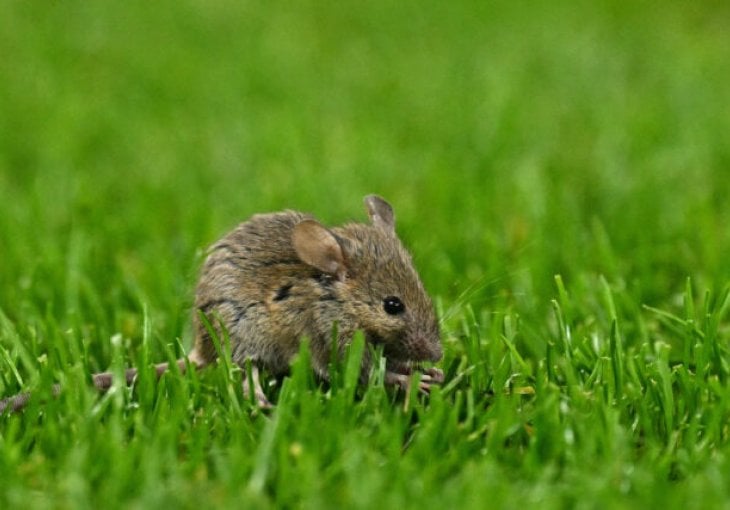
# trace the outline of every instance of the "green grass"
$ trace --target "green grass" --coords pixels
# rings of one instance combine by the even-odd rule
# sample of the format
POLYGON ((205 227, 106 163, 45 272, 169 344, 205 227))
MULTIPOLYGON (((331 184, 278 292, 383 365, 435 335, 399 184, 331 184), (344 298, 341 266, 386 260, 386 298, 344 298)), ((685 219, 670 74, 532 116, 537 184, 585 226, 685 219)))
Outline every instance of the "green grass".
POLYGON ((0 417, 0 508, 196 507, 295 508, 728 508, 730 491, 730 133, 730 10, 726 2, 487 2, 58 2, 47 4, 5 1, 0 23, 0 396, 28 389, 47 396, 56 381, 66 389, 59 398, 31 404, 24 414, 0 417), (242 374, 225 362, 197 374, 168 373, 156 384, 151 363, 176 357, 190 346, 190 303, 204 247, 254 212, 292 208, 311 211, 329 225, 364 217, 361 196, 375 192, 387 197, 395 207, 400 231, 442 316, 446 382, 427 399, 385 391, 377 373, 368 388, 354 387, 356 348, 329 389, 316 386, 304 350, 289 377, 271 391, 278 401, 275 411, 263 416, 238 391, 242 374), (133 389, 116 388, 101 397, 90 388, 90 372, 146 366, 133 389))

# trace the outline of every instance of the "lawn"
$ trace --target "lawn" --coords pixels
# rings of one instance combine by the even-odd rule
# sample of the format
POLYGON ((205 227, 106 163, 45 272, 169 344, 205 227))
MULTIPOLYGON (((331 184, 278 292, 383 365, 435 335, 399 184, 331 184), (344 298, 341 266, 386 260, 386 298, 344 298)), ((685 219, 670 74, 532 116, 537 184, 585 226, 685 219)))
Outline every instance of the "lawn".
POLYGON ((730 507, 730 7, 727 2, 469 2, 157 1, 43 3, 8 0, 0 22, 0 397, 31 389, 38 396, 22 414, 0 416, 0 508, 594 508, 726 508, 730 507), (239 393, 242 373, 225 361, 198 373, 169 373, 156 383, 151 366, 190 351, 193 290, 206 247, 253 213, 291 208, 311 212, 329 226, 366 218, 361 197, 376 192, 394 204, 399 235, 410 251, 441 318, 446 382, 427 397, 384 389, 380 368, 366 387, 356 386, 353 373, 363 346, 358 341, 327 388, 315 382, 303 349, 288 378, 266 388, 277 406, 262 413, 239 393), (90 373, 143 366, 136 385, 99 395, 91 387, 90 373), (59 398, 47 398, 55 382, 65 388, 59 398))

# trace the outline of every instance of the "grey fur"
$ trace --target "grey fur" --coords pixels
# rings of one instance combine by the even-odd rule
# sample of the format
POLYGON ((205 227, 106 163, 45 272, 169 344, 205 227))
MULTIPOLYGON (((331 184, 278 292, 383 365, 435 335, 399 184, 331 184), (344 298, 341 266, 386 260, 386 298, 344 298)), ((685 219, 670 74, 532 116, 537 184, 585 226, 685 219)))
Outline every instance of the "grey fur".
MULTIPOLYGON (((368 342, 382 345, 386 361, 385 383, 407 387, 413 370, 421 371, 419 387, 423 392, 443 380, 443 373, 437 368, 420 368, 420 361, 438 361, 442 356, 438 325, 431 302, 412 263, 411 257, 395 234, 395 217, 391 205, 377 195, 368 195, 364 200, 372 225, 354 223, 328 229, 306 214, 292 211, 255 215, 212 246, 202 269, 196 292, 193 314, 195 344, 189 358, 177 360, 178 371, 185 372, 189 363, 198 368, 215 361, 218 355, 209 328, 220 338, 229 337, 233 362, 243 367, 252 362, 251 378, 244 378, 243 389, 248 396, 252 391, 260 407, 270 406, 259 381, 259 369, 264 368, 274 375, 286 373, 304 338, 310 338, 313 369, 325 379, 332 350, 333 323, 337 325, 337 351, 341 354, 357 330, 363 331, 368 342), (382 304, 385 297, 398 297, 405 306, 403 313, 388 314, 382 304)), ((20 411, 31 397, 29 392, 0 400, 0 413, 20 411)), ((94 385, 100 390, 107 391, 114 380, 111 372, 93 375, 94 385)), ((365 351, 360 381, 366 381, 372 364, 370 353, 365 351)), ((138 374, 134 367, 125 371, 126 384, 131 384, 138 374)), ((168 370, 168 363, 155 365, 157 378, 168 370)), ((60 393, 60 386, 54 385, 53 395, 60 393)))
MULTIPOLYGON (((230 338, 233 361, 243 367, 248 360, 274 374, 285 374, 293 358, 298 352, 302 338, 310 338, 313 369, 325 379, 331 354, 333 323, 337 323, 337 349, 341 352, 350 341, 357 330, 362 330, 369 342, 381 344, 390 367, 399 367, 398 374, 406 373, 412 362, 437 361, 442 357, 438 323, 432 304, 413 265, 411 257, 394 233, 394 217, 391 206, 380 197, 372 195, 364 198, 372 225, 353 223, 329 229, 325 228, 309 215, 292 211, 255 215, 212 246, 202 270, 196 293, 194 322, 197 341, 189 358, 201 367, 215 360, 216 351, 208 330, 199 314, 204 313, 219 335, 223 334, 222 324, 230 338), (395 295, 405 304, 405 312, 391 316, 383 309, 383 299, 395 295)), ((425 390, 430 382, 441 382, 440 371, 433 369, 423 375, 425 390)), ((370 358, 366 356, 363 365, 363 377, 370 370, 370 358)))

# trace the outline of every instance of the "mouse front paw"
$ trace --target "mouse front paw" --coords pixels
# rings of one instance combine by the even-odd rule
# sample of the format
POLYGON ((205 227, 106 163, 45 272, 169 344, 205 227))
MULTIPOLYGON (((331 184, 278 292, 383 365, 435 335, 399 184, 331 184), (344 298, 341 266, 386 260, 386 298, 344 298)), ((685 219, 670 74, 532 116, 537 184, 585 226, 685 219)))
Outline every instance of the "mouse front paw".
MULTIPOLYGON (((408 391, 412 383, 413 376, 391 371, 386 371, 384 381, 385 385, 395 386, 406 391, 408 391)), ((421 373, 418 385, 419 392, 425 394, 429 394, 432 385, 438 384, 443 381, 443 374, 440 370, 436 369, 440 374, 429 374, 425 371, 421 373)))
POLYGON ((443 383, 445 378, 444 373, 441 369, 435 367, 431 367, 422 370, 423 376, 421 377, 429 377, 431 382, 438 384, 443 383))

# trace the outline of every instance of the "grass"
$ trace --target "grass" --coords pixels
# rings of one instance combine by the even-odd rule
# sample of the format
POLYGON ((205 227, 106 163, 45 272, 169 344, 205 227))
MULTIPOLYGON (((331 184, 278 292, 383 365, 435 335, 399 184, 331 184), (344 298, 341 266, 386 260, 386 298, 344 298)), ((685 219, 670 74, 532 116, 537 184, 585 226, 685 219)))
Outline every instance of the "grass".
POLYGON ((294 507, 573 508, 726 508, 730 499, 730 352, 730 208, 728 194, 730 74, 728 8, 722 1, 643 3, 560 1, 544 5, 503 2, 296 3, 270 2, 63 2, 45 6, 10 0, 0 22, 0 396, 28 389, 47 396, 57 381, 66 389, 59 398, 33 404, 21 415, 0 417, 0 508, 294 507), (446 382, 427 399, 385 391, 376 372, 369 387, 354 387, 358 342, 329 389, 315 385, 304 349, 289 377, 271 391, 278 401, 274 413, 258 413, 238 390, 242 373, 224 362, 197 374, 168 373, 156 384, 151 363, 177 357, 191 342, 189 308, 204 247, 254 212, 290 207, 312 212, 329 225, 364 217, 360 199, 371 191, 387 197, 396 209, 399 233, 411 250, 442 317, 446 382), (90 389, 90 372, 145 366, 134 389, 116 387, 101 397, 90 389))

